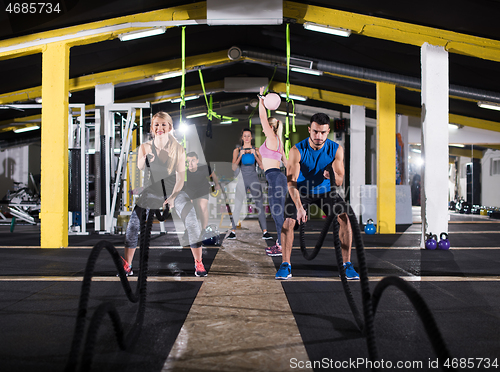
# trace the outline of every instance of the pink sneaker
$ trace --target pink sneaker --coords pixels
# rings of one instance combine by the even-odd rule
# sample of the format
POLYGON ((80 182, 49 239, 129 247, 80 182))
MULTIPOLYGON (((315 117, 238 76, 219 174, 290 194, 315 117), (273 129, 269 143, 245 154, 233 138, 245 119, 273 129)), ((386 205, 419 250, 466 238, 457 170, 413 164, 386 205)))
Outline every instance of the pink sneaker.
POLYGON ((195 261, 195 276, 200 277, 206 277, 207 275, 207 271, 206 271, 202 262, 195 261))
MULTIPOLYGON (((121 257, 123 265, 123 266, 125 273, 126 276, 131 276, 133 275, 132 266, 133 265, 129 265, 127 261, 122 257, 121 257)), ((116 275, 119 276, 119 274, 116 275)))
POLYGON ((278 256, 282 256, 282 248, 276 244, 271 247, 267 247, 265 251, 266 251, 267 256, 272 256, 270 257, 278 256))

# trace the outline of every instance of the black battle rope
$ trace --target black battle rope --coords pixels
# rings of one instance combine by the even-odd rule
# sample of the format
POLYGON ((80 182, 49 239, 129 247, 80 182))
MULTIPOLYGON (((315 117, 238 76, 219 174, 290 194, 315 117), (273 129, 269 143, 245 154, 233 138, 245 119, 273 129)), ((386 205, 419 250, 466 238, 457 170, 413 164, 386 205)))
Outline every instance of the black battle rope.
MULTIPOLYGON (((363 330, 366 337, 369 357, 373 360, 378 360, 378 354, 376 344, 374 328, 374 315, 371 295, 369 286, 368 271, 365 254, 363 240, 361 236, 361 232, 356 215, 354 213, 351 206, 348 205, 347 215, 349 219, 355 242, 359 271, 362 297, 363 313, 365 322, 363 330)), ((342 270, 342 275, 345 276, 344 270, 342 270)))
MULTIPOLYGON (((161 222, 165 221, 170 215, 170 211, 168 205, 164 208, 163 213, 158 209, 154 210, 154 212, 158 220, 161 222)), ((146 165, 150 170, 150 178, 153 185, 155 183, 152 171, 150 165, 149 161, 148 156, 146 156, 145 161, 146 165)), ((164 179, 162 177, 161 181, 161 184, 164 197, 165 201, 167 199, 167 195, 166 190, 164 179)))
POLYGON ((390 286, 394 286, 401 290, 409 299, 419 315, 425 329, 438 358, 441 368, 444 369, 444 362, 452 359, 447 347, 431 312, 421 295, 406 281, 396 276, 390 276, 382 279, 375 288, 372 295, 373 303, 373 311, 375 315, 379 301, 385 289, 390 286))
MULTIPOLYGON (((361 287, 367 289, 368 296, 365 296, 363 291, 363 305, 365 322, 364 323, 356 304, 346 277, 343 262, 340 238, 339 237, 339 223, 337 218, 340 214, 347 213, 351 222, 352 230, 359 229, 355 215, 351 207, 343 201, 334 205, 330 205, 332 212, 327 217, 317 242, 313 251, 309 254, 306 247, 304 234, 305 230, 305 224, 301 223, 299 227, 300 239, 300 249, 305 259, 310 260, 314 259, 319 252, 322 246, 331 225, 333 224, 333 235, 337 264, 342 284, 346 298, 357 325, 360 331, 367 336, 367 340, 370 340, 368 348, 370 358, 375 361, 378 355, 376 350, 375 343, 370 341, 374 339, 372 311, 367 311, 371 306, 371 301, 369 291, 367 268, 365 261, 363 244, 360 232, 356 237, 356 247, 362 247, 362 258, 359 258, 359 253, 357 248, 358 260, 364 263, 358 262, 361 271, 363 267, 366 275, 360 272, 361 287), (356 224, 351 221, 354 219, 356 224)), ((329 172, 331 185, 335 185, 335 173, 330 163, 325 169, 329 172)), ((335 193, 332 187, 330 193, 335 193)))
POLYGON ((103 248, 107 249, 111 256, 118 271, 121 283, 128 299, 133 303, 139 303, 135 321, 133 327, 125 337, 122 323, 114 305, 107 301, 98 307, 91 318, 89 328, 87 332, 82 359, 82 371, 89 371, 91 366, 97 333, 104 316, 109 315, 113 325, 119 347, 123 350, 129 349, 135 344, 141 331, 146 307, 147 287, 147 276, 151 230, 155 212, 151 209, 146 219, 146 210, 141 208, 140 217, 141 226, 139 274, 135 293, 133 293, 123 267, 122 259, 113 244, 106 241, 101 241, 94 246, 88 259, 84 274, 74 335, 68 361, 65 370, 67 372, 76 371, 78 364, 78 358, 84 334, 91 283, 97 258, 103 248))
POLYGON ((367 331, 364 326, 362 317, 354 300, 347 278, 345 274, 345 269, 343 265, 343 260, 341 246, 341 242, 339 236, 339 222, 337 218, 338 214, 334 213, 335 217, 332 222, 333 222, 333 234, 336 257, 338 267, 341 280, 347 300, 358 327, 362 333, 367 331))
MULTIPOLYGON (((339 271, 345 294, 358 327, 366 337, 369 359, 373 361, 379 360, 374 329, 374 319, 377 305, 385 288, 392 285, 403 291, 410 300, 422 322, 436 354, 441 361, 440 365, 444 370, 443 362, 451 358, 447 347, 431 312, 424 300, 413 287, 401 278, 392 276, 384 278, 375 288, 373 295, 370 294, 368 272, 363 241, 357 218, 351 206, 343 201, 334 206, 333 211, 327 218, 314 249, 310 255, 305 245, 305 223, 299 225, 301 251, 305 259, 310 260, 314 259, 320 251, 331 224, 333 224, 334 243, 339 271), (339 224, 337 217, 343 213, 347 214, 352 228, 358 261, 362 298, 364 325, 353 297, 345 273, 343 263, 339 233, 339 224)), ((330 164, 325 170, 329 171, 331 184, 335 184, 334 172, 330 164)), ((450 372, 456 370, 449 367, 450 372)))
POLYGON ((328 216, 323 227, 314 249, 312 253, 308 253, 306 247, 304 231, 305 231, 305 224, 299 224, 300 236, 300 247, 302 254, 306 260, 311 260, 315 258, 319 252, 322 246, 331 225, 333 224, 333 236, 337 263, 343 287, 347 300, 360 331, 365 332, 365 329, 362 318, 355 302, 346 277, 343 262, 341 247, 341 243, 339 237, 339 223, 337 217, 345 211, 344 207, 348 207, 345 203, 330 206, 334 208, 332 213, 328 216), (338 206, 343 209, 340 213, 336 210, 338 206))

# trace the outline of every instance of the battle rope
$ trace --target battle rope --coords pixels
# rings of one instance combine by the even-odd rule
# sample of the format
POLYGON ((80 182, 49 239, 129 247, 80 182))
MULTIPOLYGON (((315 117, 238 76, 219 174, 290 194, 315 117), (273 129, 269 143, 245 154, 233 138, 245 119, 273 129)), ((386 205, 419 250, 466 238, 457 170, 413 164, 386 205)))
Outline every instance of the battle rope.
MULTIPOLYGON (((299 224, 300 236, 300 247, 303 257, 307 260, 313 260, 319 252, 323 244, 330 227, 333 223, 333 234, 336 257, 342 283, 347 300, 357 324, 357 325, 361 332, 365 332, 363 321, 354 299, 346 278, 343 263, 341 248, 341 243, 339 237, 339 224, 337 217, 344 212, 333 211, 327 218, 315 246, 313 251, 309 253, 306 248, 304 232, 305 228, 305 224, 299 224)), ((331 207, 340 207, 345 208, 340 204, 331 207)))
POLYGON ((74 334, 68 361, 65 370, 67 372, 76 371, 78 364, 78 359, 85 331, 85 326, 92 279, 97 258, 104 247, 110 254, 118 271, 121 283, 127 297, 132 303, 139 303, 135 321, 131 330, 125 335, 119 315, 114 305, 110 302, 106 302, 98 306, 92 317, 87 331, 82 358, 82 371, 90 371, 97 334, 104 317, 108 314, 112 322, 119 347, 123 350, 127 350, 135 344, 141 331, 146 307, 147 287, 147 276, 151 230, 155 212, 151 209, 146 220, 146 210, 141 208, 140 217, 141 225, 139 274, 135 294, 132 290, 124 270, 122 260, 114 245, 106 241, 101 241, 94 246, 88 258, 83 280, 74 334))
MULTIPOLYGON (((358 327, 366 338, 369 358, 373 361, 379 360, 374 329, 374 320, 377 306, 383 292, 388 286, 394 285, 407 296, 416 310, 423 324, 434 350, 440 361, 440 366, 444 370, 444 361, 452 359, 433 316, 425 301, 421 296, 411 285, 401 278, 393 276, 384 278, 376 287, 372 296, 370 292, 367 266, 362 236, 356 215, 350 205, 343 201, 334 205, 332 213, 328 216, 312 253, 308 253, 305 243, 305 224, 300 224, 299 228, 301 249, 302 254, 306 260, 313 260, 320 251, 331 224, 333 224, 333 232, 337 263, 342 283, 346 297, 358 327), (364 324, 355 302, 346 277, 343 263, 339 233, 339 224, 337 217, 343 213, 347 214, 352 228, 358 261, 362 298, 364 324)), ((325 169, 329 171, 331 184, 335 184, 333 169, 330 165, 325 169)), ((456 370, 452 367, 447 370, 456 370)))
POLYGON ((399 277, 391 276, 382 279, 375 288, 372 295, 373 303, 373 311, 375 316, 378 303, 384 290, 391 285, 396 287, 402 291, 409 299, 419 315, 433 347, 439 360, 440 366, 444 369, 443 363, 447 360, 451 360, 450 354, 433 316, 425 301, 413 286, 399 277))

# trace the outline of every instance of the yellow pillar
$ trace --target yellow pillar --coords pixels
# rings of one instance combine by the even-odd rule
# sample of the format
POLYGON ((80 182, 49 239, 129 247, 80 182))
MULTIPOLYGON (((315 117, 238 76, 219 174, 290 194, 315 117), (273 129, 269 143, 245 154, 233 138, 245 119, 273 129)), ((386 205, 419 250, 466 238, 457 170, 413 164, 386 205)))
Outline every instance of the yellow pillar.
POLYGON ((69 77, 69 46, 64 43, 47 44, 42 54, 42 115, 41 138, 41 239, 40 244, 41 248, 59 248, 68 246, 68 99, 69 77))
POLYGON ((392 234, 396 232, 396 166, 395 162, 396 150, 396 114, 395 85, 386 83, 376 83, 377 105, 377 227, 378 233, 385 234, 392 234))

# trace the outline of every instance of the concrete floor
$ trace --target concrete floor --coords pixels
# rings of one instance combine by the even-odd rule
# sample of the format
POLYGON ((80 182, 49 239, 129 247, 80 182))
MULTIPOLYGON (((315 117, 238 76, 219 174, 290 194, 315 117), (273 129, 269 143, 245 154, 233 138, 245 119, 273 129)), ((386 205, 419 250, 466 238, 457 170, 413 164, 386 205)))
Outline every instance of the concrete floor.
MULTIPOLYGON (((155 269, 162 262, 151 262, 152 273, 147 280, 160 287, 169 283, 200 283, 201 287, 168 347, 161 371, 281 371, 340 370, 311 363, 323 357, 339 362, 357 356, 365 358, 367 354, 365 340, 356 329, 336 271, 336 261, 331 261, 333 249, 331 242, 326 242, 317 260, 310 263, 301 261, 299 249, 295 249, 292 258, 292 278, 284 283, 273 279, 280 260, 267 257, 263 249, 271 243, 262 239, 257 220, 245 220, 235 240, 227 240, 217 249, 206 278, 197 278, 190 275, 164 275, 155 269), (333 319, 323 326, 319 322, 333 315, 333 319), (330 309, 323 309, 321 303, 329 303, 330 309), (318 296, 327 296, 319 303, 318 296)), ((449 252, 430 252, 420 250, 418 242, 420 226, 418 222, 391 240, 376 236, 381 241, 372 243, 365 234, 370 282, 374 285, 387 275, 399 275, 416 287, 430 304, 453 356, 500 357, 500 343, 487 333, 493 328, 500 329, 499 290, 489 285, 500 281, 499 257, 500 241, 488 238, 500 232, 500 223, 482 216, 452 214, 450 226, 454 229, 457 243, 465 236, 482 236, 490 246, 453 247, 449 252), (462 300, 455 303, 453 313, 441 308, 442 303, 436 303, 436 293, 448 296, 447 305, 463 294, 462 300), (465 335, 452 325, 470 322, 479 333, 465 335), (462 340, 469 340, 482 339, 477 345, 462 340), (479 232, 473 229, 474 224, 481 226, 479 232), (473 271, 466 271, 469 264, 473 267, 473 271), (484 266, 486 256, 489 265, 484 266)), ((410 360, 425 360, 427 365, 413 370, 436 370, 428 365, 435 357, 420 323, 415 320, 415 311, 400 294, 392 293, 389 297, 397 303, 380 309, 378 330, 381 355, 410 360), (393 324, 394 329, 387 333, 393 324)), ((9 241, 9 226, 0 226, 0 238, 9 245, 1 243, 0 254, 9 265, 0 277, 4 294, 10 293, 9 283, 79 282, 83 278, 81 269, 70 275, 57 275, 57 269, 47 276, 47 265, 40 269, 40 275, 23 273, 23 261, 6 261, 13 247, 37 247, 31 244, 23 245, 22 237, 9 241)), ((86 252, 95 239, 109 238, 119 249, 123 236, 91 236, 74 239, 75 245, 66 251, 86 252)), ((12 302, 4 302, 0 309, 0 325, 8 321, 12 309, 37 294, 33 293, 12 302)), ((16 226, 16 233, 31 241, 36 241, 37 226, 16 226)), ((50 305, 54 312, 61 307, 76 316, 76 297, 72 305, 53 299, 50 305)), ((118 283, 118 279, 113 272, 94 277, 96 283, 118 283)), ((4 344, 24 325, 21 321, 4 334, 4 344)), ((361 306, 359 282, 352 282, 351 287, 357 303, 361 306)), ((312 247, 317 228, 307 231, 308 245, 312 247)), ((5 345, 0 360, 9 361, 9 345, 5 345)), ((158 239, 152 241, 152 251, 162 249, 163 243, 158 239)), ((29 318, 32 310, 27 304, 23 309, 29 318)), ((60 344, 67 348, 69 340, 61 339, 60 344)), ((20 370, 36 370, 31 364, 20 370)), ((419 208, 414 208, 415 220, 419 215, 419 208)), ((69 262, 75 259, 68 256, 61 261, 69 262)), ((140 370, 137 366, 129 365, 129 370, 140 370)), ((33 253, 40 248, 25 248, 33 253)), ((34 326, 32 333, 42 332, 34 326)), ((353 261, 356 267, 356 257, 353 249, 353 261)), ((11 362, 10 367, 23 361, 11 362)), ((58 361, 64 360, 64 351, 58 361)), ((357 370, 368 370, 362 366, 357 370)))

